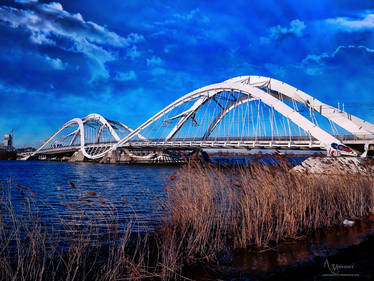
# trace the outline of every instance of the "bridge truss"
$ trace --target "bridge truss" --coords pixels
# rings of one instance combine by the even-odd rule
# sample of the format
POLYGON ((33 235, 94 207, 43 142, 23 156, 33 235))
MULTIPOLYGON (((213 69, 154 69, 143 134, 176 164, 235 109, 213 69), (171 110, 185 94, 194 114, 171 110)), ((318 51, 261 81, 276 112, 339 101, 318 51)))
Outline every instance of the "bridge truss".
POLYGON ((326 150, 333 155, 357 155, 357 153, 345 144, 354 141, 364 141, 374 139, 374 125, 357 117, 326 104, 299 90, 279 80, 260 76, 242 76, 230 79, 223 82, 206 86, 186 94, 163 109, 134 130, 118 122, 108 121, 98 114, 91 114, 82 119, 76 118, 71 120, 65 124, 40 147, 34 154, 44 153, 48 151, 78 148, 88 159, 99 159, 109 152, 119 148, 134 149, 182 149, 207 147, 270 148, 299 149, 318 148, 326 150))

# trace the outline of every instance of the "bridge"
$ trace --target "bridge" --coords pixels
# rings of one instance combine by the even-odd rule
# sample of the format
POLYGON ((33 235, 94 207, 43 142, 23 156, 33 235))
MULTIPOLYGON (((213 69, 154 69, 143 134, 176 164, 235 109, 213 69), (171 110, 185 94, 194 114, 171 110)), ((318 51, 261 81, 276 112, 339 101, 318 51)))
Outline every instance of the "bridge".
POLYGON ((351 114, 322 102, 294 87, 276 79, 260 76, 240 76, 215 84, 208 85, 186 94, 170 104, 135 129, 130 128, 120 122, 108 120, 98 114, 91 114, 83 118, 75 118, 67 122, 37 149, 30 157, 35 157, 73 153, 79 153, 87 159, 100 159, 114 153, 125 152, 128 156, 146 159, 168 155, 173 151, 184 151, 206 148, 284 149, 322 150, 331 155, 365 156, 374 150, 374 125, 351 114))

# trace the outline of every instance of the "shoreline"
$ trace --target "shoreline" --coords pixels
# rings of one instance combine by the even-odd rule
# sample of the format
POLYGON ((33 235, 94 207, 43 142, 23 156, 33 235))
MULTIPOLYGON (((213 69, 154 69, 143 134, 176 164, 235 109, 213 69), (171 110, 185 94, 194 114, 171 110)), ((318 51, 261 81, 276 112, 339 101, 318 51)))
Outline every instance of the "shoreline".
POLYGON ((198 265, 194 268, 187 269, 186 272, 192 272, 197 269, 198 274, 186 275, 194 280, 259 280, 326 280, 327 277, 343 277, 343 274, 359 277, 357 280, 372 280, 366 276, 374 276, 374 269, 371 264, 374 264, 374 255, 371 254, 374 250, 374 214, 369 217, 359 219, 354 227, 359 233, 343 235, 340 239, 349 241, 343 242, 337 242, 335 246, 330 245, 331 239, 325 236, 336 235, 337 229, 346 229, 348 233, 353 228, 342 226, 342 225, 319 229, 312 233, 304 240, 291 240, 283 241, 271 248, 265 251, 258 251, 246 249, 237 249, 231 256, 232 261, 228 263, 220 265, 207 265, 209 266, 198 265), (333 266, 349 266, 353 265, 353 268, 345 268, 345 270, 333 271, 333 266), (362 232, 362 224, 369 228, 362 232), (316 234, 322 235, 322 238, 315 238, 316 234), (300 250, 300 243, 302 247, 300 250), (326 264, 329 263, 330 267, 326 264))
POLYGON ((64 189, 57 187, 59 212, 52 205, 50 210, 55 210, 50 215, 63 216, 61 223, 52 227, 63 232, 51 232, 38 210, 47 204, 41 205, 30 187, 9 182, 10 198, 2 188, 2 217, 8 212, 14 221, 0 227, 7 238, 27 236, 14 244, 18 252, 2 251, 1 260, 10 262, 13 257, 16 264, 11 262, 0 267, 0 273, 11 279, 21 273, 16 269, 28 267, 32 275, 34 270, 39 270, 45 256, 50 256, 48 269, 44 280, 48 280, 58 261, 52 258, 57 255, 63 260, 59 269, 62 278, 71 272, 72 268, 77 267, 79 278, 84 278, 86 267, 93 267, 91 274, 100 280, 110 280, 109 276, 143 279, 150 276, 156 280, 173 280, 185 277, 197 280, 210 280, 227 276, 228 280, 243 278, 272 280, 292 274, 300 278, 301 271, 320 268, 322 259, 335 256, 334 250, 326 253, 325 249, 339 249, 339 245, 323 242, 325 237, 334 240, 341 234, 357 229, 358 236, 366 232, 374 233, 374 226, 367 231, 363 222, 366 215, 374 213, 374 185, 371 177, 344 175, 328 175, 324 176, 289 172, 289 162, 282 162, 281 158, 278 165, 271 166, 258 163, 248 166, 233 166, 228 169, 199 163, 192 163, 177 170, 164 186, 161 198, 145 188, 144 192, 156 200, 151 204, 160 209, 159 218, 161 222, 152 229, 139 223, 137 215, 142 209, 133 209, 138 199, 131 203, 131 197, 121 197, 117 206, 102 196, 100 190, 82 189, 74 183, 68 180, 68 186, 74 197, 63 197, 64 189), (130 210, 130 219, 123 227, 119 223, 118 213, 122 208, 130 210), (12 199, 14 194, 22 203, 24 210, 14 209, 12 199), (352 227, 341 226, 344 220, 358 219, 352 227), (107 272, 105 278, 98 275, 103 269, 107 272), (77 260, 77 264, 70 264, 70 260, 77 260), (53 247, 56 242, 61 248, 53 247), (7 225, 14 227, 7 230, 7 225))

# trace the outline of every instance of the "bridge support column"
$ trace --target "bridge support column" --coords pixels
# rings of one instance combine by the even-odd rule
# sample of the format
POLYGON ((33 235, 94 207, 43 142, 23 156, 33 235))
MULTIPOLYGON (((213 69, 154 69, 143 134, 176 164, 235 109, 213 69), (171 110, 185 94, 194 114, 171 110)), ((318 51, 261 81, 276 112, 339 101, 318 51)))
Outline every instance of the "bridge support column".
POLYGON ((130 158, 129 151, 127 150, 125 150, 121 152, 120 155, 119 161, 122 162, 127 162, 131 161, 131 156, 130 158))
POLYGON ((74 153, 69 160, 69 162, 83 162, 85 158, 82 152, 80 150, 75 152, 74 153))
POLYGON ((104 155, 104 156, 100 161, 100 163, 109 164, 114 164, 118 163, 121 157, 120 152, 115 150, 111 151, 110 151, 104 155))
POLYGON ((369 145, 367 142, 364 146, 364 151, 361 155, 360 157, 362 158, 366 158, 368 154, 369 150, 369 145))

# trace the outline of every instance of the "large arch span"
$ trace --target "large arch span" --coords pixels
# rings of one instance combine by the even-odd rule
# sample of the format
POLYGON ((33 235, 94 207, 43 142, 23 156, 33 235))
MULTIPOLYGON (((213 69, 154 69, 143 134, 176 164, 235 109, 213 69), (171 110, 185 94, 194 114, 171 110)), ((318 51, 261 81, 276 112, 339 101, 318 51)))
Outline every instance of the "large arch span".
POLYGON ((326 104, 320 101, 300 90, 284 82, 269 77, 259 76, 239 76, 225 81, 226 82, 233 82, 252 85, 259 88, 266 88, 278 93, 277 98, 284 98, 294 100, 305 105, 311 109, 317 111, 324 116, 358 137, 363 137, 371 136, 374 132, 374 125, 368 122, 332 106, 326 104))

